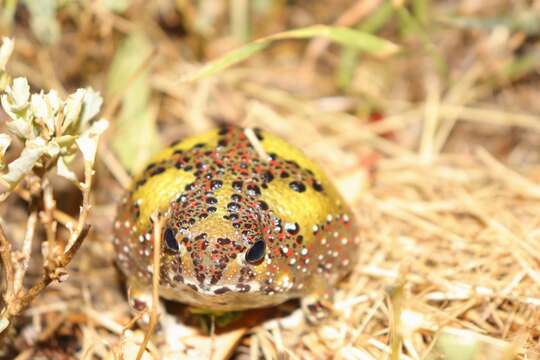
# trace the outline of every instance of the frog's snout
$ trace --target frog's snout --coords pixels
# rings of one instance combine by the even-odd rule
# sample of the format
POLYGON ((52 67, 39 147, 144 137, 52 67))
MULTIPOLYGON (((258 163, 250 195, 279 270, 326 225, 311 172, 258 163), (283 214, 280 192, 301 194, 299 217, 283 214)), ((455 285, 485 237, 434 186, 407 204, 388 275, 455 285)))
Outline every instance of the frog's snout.
POLYGON ((196 282, 199 288, 204 291, 208 291, 221 284, 233 283, 238 277, 240 260, 243 256, 241 251, 245 251, 245 247, 237 241, 222 237, 210 237, 205 234, 201 234, 192 238, 190 242, 187 246, 189 249, 189 256, 191 260, 193 281, 196 282))

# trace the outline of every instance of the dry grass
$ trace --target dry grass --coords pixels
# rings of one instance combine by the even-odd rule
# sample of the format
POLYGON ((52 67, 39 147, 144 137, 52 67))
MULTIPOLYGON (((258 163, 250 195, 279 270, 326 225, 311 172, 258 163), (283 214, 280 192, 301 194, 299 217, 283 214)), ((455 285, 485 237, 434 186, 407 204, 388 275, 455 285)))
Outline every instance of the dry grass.
MULTIPOLYGON (((12 73, 27 76, 35 88, 54 88, 63 92, 90 84, 105 92, 108 66, 121 38, 135 29, 144 29, 154 46, 152 57, 144 60, 137 73, 148 71, 147 83, 152 92, 150 101, 163 143, 213 127, 219 121, 259 126, 284 136, 322 164, 352 204, 361 227, 363 242, 355 272, 340 286, 330 318, 322 324, 308 325, 294 302, 270 311, 252 312, 232 329, 218 330, 215 336, 206 336, 194 325, 171 324, 167 335, 151 338, 143 358, 280 358, 303 359, 540 359, 540 152, 539 31, 522 19, 540 10, 540 1, 498 0, 485 7, 485 1, 410 1, 407 8, 396 5, 394 20, 384 24, 378 34, 402 46, 401 54, 378 60, 361 55, 350 69, 341 48, 316 40, 305 42, 284 42, 216 76, 193 83, 179 81, 196 66, 241 45, 242 41, 316 23, 354 25, 373 18, 386 1, 334 1, 331 10, 317 2, 301 1, 267 7, 257 13, 245 11, 246 1, 232 1, 230 8, 215 1, 179 2, 179 12, 170 0, 147 5, 135 0, 130 9, 117 15, 97 2, 59 11, 62 35, 52 47, 40 45, 28 27, 28 12, 19 9, 10 30, 16 41, 16 54, 11 66, 12 73), (338 86, 336 74, 353 70, 349 85, 338 86), (429 3, 427 19, 421 5, 429 3)), ((22 359, 53 358, 115 359, 122 353, 134 359, 145 333, 135 325, 129 313, 121 278, 113 264, 111 226, 115 205, 130 177, 110 146, 120 136, 112 128, 101 145, 89 222, 94 228, 69 269, 69 281, 51 286, 35 301, 5 339, 4 357, 22 359)), ((25 201, 12 197, 0 207, 1 222, 11 239, 24 239, 25 201)), ((73 215, 80 201, 65 181, 53 179, 58 209, 73 215)), ((105 111, 114 125, 119 114, 122 95, 105 93, 105 111)), ((40 269, 30 261, 28 273, 39 279, 40 269)))

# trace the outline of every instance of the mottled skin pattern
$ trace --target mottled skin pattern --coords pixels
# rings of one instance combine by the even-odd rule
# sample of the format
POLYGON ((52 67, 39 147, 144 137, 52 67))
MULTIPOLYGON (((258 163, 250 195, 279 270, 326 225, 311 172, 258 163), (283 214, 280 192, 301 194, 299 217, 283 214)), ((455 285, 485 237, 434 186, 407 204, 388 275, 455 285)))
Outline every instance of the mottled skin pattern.
POLYGON ((355 224, 350 209, 320 168, 298 150, 272 134, 256 129, 255 134, 268 155, 268 159, 262 159, 246 136, 243 128, 226 127, 190 138, 171 146, 156 157, 135 180, 133 187, 120 205, 115 226, 115 245, 119 266, 126 275, 132 288, 149 290, 151 286, 153 244, 151 214, 158 210, 166 219, 162 240, 159 294, 165 298, 216 311, 230 311, 272 306, 294 298, 311 296, 317 300, 329 295, 336 282, 350 271, 355 261, 358 244, 355 224))

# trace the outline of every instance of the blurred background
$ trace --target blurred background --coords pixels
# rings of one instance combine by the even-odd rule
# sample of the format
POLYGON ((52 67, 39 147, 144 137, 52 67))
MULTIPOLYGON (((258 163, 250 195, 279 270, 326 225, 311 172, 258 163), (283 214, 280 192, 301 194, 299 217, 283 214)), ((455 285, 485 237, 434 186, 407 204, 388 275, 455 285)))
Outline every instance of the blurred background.
MULTIPOLYGON (((178 139, 227 123, 257 126, 277 133, 302 149, 324 167, 356 210, 365 243, 355 272, 338 292, 333 316, 326 325, 310 326, 296 316, 283 324, 277 320, 241 327, 241 332, 223 334, 214 358, 383 359, 393 354, 391 359, 539 359, 540 310, 540 0, 331 0, 327 1, 293 0, 156 0, 0 0, 0 34, 15 39, 15 50, 7 69, 12 76, 26 76, 33 91, 55 89, 63 98, 77 89, 91 86, 105 97, 101 115, 111 122, 98 150, 90 220, 93 230, 71 267, 69 281, 54 285, 35 302, 11 334, 4 356, 24 359, 111 358, 126 351, 141 331, 121 332, 130 317, 119 276, 115 268, 110 226, 123 190, 152 154, 178 139), (307 29, 302 36, 286 32, 294 29, 307 29)), ((0 207, 0 217, 14 239, 21 238, 26 220, 25 201, 12 196, 0 207)), ((58 209, 76 216, 82 198, 67 180, 52 175, 58 209)), ((173 350, 154 342, 155 353, 171 356, 207 356, 206 338, 191 335, 173 350)), ((6 157, 20 153, 21 144, 13 143, 6 157)), ((72 167, 80 174, 83 164, 75 162, 72 167)), ((29 271, 39 273, 40 262, 29 271)))

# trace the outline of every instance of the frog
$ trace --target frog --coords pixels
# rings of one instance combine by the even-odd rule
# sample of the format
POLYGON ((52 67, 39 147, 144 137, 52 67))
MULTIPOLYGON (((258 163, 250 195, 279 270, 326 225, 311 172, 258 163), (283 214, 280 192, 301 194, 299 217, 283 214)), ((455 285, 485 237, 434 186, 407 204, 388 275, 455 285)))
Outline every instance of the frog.
POLYGON ((359 246, 358 228, 352 210, 321 167, 311 160, 299 149, 277 135, 259 128, 245 128, 234 125, 225 125, 204 133, 175 142, 154 157, 136 177, 119 204, 114 227, 114 245, 117 263, 127 280, 129 304, 137 312, 148 308, 151 301, 154 250, 159 252, 159 296, 164 299, 182 303, 195 308, 220 313, 235 312, 276 306, 292 299, 299 299, 306 312, 313 314, 331 306, 334 288, 355 267, 359 246), (163 220, 159 250, 154 248, 153 233, 155 227, 152 214, 159 214, 163 220))

